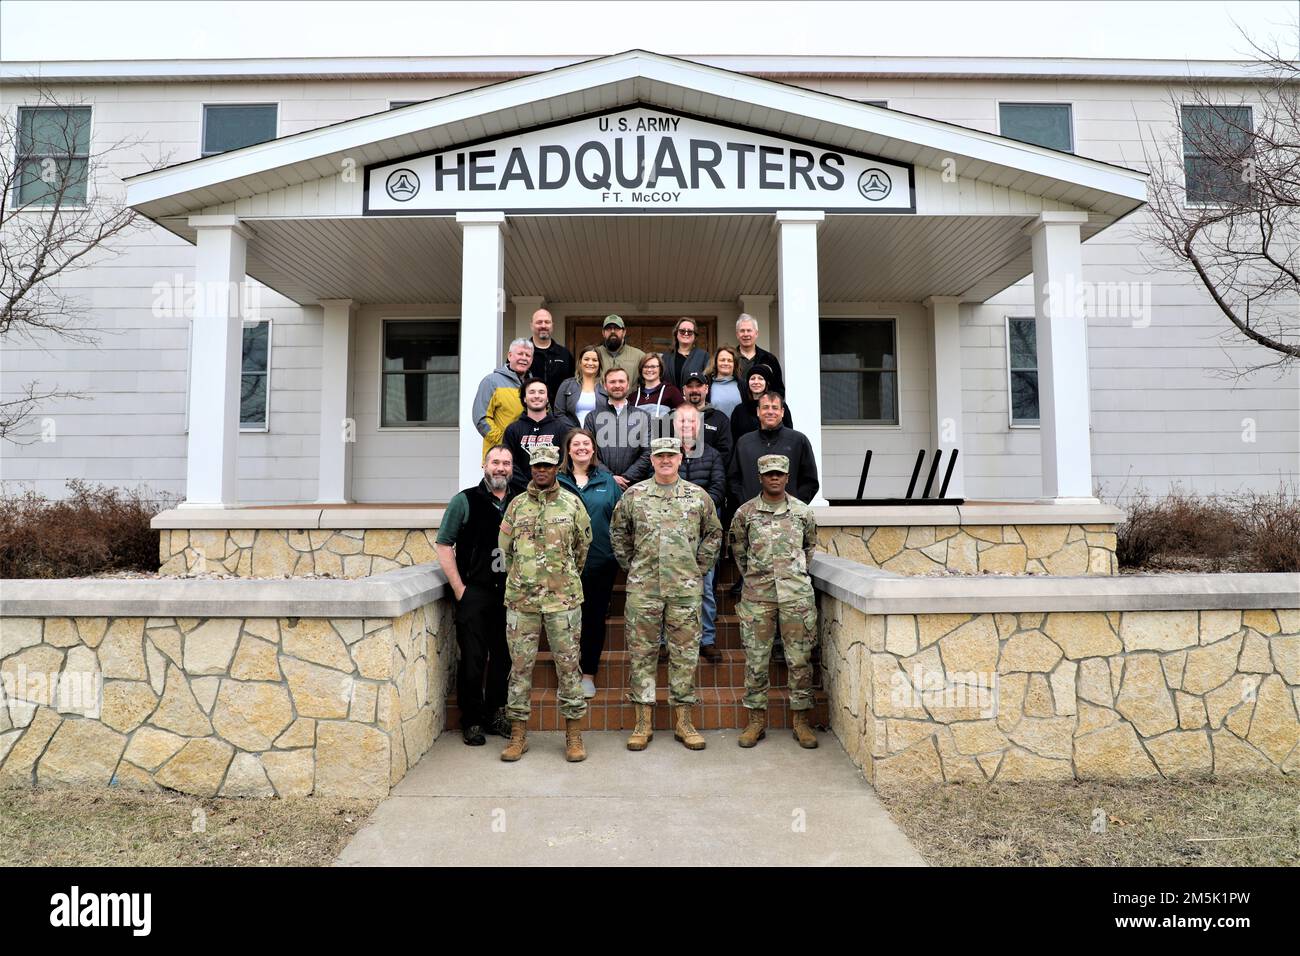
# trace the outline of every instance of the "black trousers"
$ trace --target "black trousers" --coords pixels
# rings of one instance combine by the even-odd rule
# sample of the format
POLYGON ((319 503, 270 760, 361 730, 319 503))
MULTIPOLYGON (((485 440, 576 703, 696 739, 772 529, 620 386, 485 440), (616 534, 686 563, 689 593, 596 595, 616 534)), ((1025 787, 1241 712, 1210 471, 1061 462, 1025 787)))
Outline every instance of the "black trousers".
POLYGON ((581 670, 583 674, 595 676, 598 672, 600 658, 604 648, 606 636, 606 620, 618 567, 617 561, 610 561, 602 565, 585 567, 581 577, 584 599, 582 607, 581 646, 581 670))
POLYGON ((463 728, 475 725, 486 726, 496 711, 505 705, 511 663, 506 640, 504 596, 502 592, 470 586, 456 606, 456 630, 459 653, 457 676, 457 699, 463 728))

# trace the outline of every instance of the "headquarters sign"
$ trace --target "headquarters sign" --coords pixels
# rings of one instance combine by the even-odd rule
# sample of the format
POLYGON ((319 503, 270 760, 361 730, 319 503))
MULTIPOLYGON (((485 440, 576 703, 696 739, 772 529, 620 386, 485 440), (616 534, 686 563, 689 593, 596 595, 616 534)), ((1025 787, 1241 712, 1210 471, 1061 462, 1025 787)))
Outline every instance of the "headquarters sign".
POLYGON ((365 167, 365 213, 369 215, 434 215, 476 210, 498 210, 510 213, 762 212, 783 209, 820 209, 830 213, 915 213, 913 167, 858 153, 727 125, 657 108, 635 106, 365 167))

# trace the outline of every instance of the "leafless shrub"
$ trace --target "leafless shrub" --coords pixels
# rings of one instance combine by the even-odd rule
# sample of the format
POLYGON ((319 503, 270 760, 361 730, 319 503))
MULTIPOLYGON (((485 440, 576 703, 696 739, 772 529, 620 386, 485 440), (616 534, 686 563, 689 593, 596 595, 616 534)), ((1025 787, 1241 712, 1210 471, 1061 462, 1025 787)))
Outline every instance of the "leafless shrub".
POLYGON ((133 490, 91 485, 79 480, 68 481, 69 497, 54 501, 34 492, 0 498, 0 578, 42 578, 73 577, 118 570, 157 571, 159 561, 157 532, 149 528, 152 516, 175 502, 175 496, 150 491, 142 486, 133 490))

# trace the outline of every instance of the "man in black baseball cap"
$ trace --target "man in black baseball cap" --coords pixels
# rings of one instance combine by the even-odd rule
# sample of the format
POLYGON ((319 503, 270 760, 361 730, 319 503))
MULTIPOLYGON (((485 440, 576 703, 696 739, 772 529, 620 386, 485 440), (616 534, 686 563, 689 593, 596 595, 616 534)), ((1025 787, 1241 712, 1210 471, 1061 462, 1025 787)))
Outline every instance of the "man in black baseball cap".
POLYGON ((729 466, 733 445, 729 416, 708 404, 710 382, 706 373, 697 371, 686 374, 682 389, 685 400, 700 411, 702 433, 706 444, 718 452, 722 460, 724 468, 729 466))

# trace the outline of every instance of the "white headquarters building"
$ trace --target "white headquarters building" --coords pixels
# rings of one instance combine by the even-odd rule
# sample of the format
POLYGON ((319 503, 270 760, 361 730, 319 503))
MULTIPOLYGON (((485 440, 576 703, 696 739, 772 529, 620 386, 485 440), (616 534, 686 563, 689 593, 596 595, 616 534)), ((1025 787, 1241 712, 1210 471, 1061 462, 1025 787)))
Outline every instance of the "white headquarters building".
MULTIPOLYGON (((3 487, 61 495, 67 478, 168 490, 195 508, 298 504, 442 502, 478 477, 481 442, 468 412, 477 385, 542 304, 555 314, 557 338, 572 348, 597 339, 603 315, 622 314, 636 343, 665 350, 673 320, 693 316, 709 346, 733 341, 737 314, 756 317, 763 345, 781 357, 794 421, 816 448, 826 497, 852 496, 866 449, 874 455, 867 496, 901 496, 919 449, 961 449, 949 494, 979 500, 1084 503, 1100 492, 1273 490, 1300 472, 1300 370, 1224 375, 1267 358, 1237 337, 1192 277, 1170 269, 1141 238, 1148 187, 1144 144, 1181 135, 1177 97, 1190 76, 1222 90, 1224 104, 1250 103, 1245 64, 1158 61, 726 56, 681 59, 636 51, 585 61, 553 56, 0 63, 0 100, 11 124, 34 130, 62 108, 86 132, 64 161, 118 144, 80 201, 127 203, 147 218, 61 285, 81 307, 95 342, 4 340, 2 392, 11 397, 30 381, 81 395, 44 402, 21 440, 0 450, 3 487)), ((40 204, 39 184, 10 204, 40 204)))

